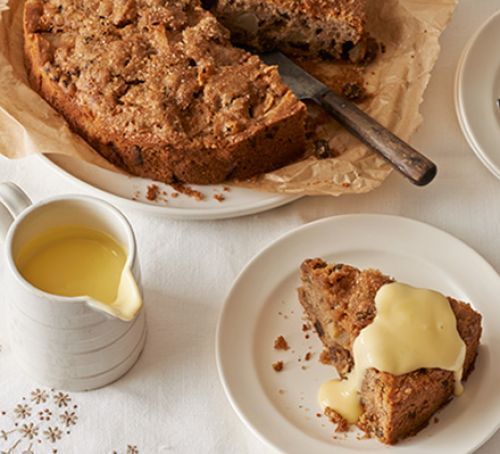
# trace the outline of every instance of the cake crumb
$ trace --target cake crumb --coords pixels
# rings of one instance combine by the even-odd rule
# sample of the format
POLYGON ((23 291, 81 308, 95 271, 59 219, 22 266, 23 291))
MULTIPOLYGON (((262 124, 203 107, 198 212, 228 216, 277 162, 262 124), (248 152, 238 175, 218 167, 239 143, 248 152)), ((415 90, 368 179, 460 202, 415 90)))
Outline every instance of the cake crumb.
POLYGON ((216 200, 221 203, 226 200, 224 195, 222 194, 216 194, 212 197, 216 200))
POLYGON ((342 95, 347 99, 353 101, 358 101, 363 99, 367 95, 364 89, 361 85, 357 83, 348 82, 343 85, 342 90, 342 95))
POLYGON ((223 189, 224 192, 230 192, 231 190, 232 189, 228 186, 224 186, 223 189))
POLYGON ((160 191, 159 190, 159 186, 155 184, 150 184, 147 188, 147 192, 146 196, 147 200, 152 201, 156 201, 158 197, 160 191))
POLYGON ((332 423, 336 424, 335 432, 340 433, 344 433, 348 431, 350 426, 350 425, 346 419, 341 416, 341 415, 332 409, 331 408, 327 408, 325 412, 325 414, 332 422, 332 423))
POLYGON ((198 201, 202 201, 205 200, 205 195, 199 191, 195 190, 189 186, 187 186, 183 184, 175 183, 177 184, 171 184, 172 187, 178 192, 193 198, 198 201))
POLYGON ((171 195, 172 198, 176 198, 179 197, 179 193, 177 192, 173 192, 171 195))
POLYGON ((314 141, 314 150, 315 156, 319 159, 326 159, 334 156, 334 155, 331 148, 326 140, 319 139, 314 141))
POLYGON ((322 364, 329 365, 331 364, 331 359, 327 350, 323 350, 320 355, 319 360, 322 364))
POLYGON ((283 361, 278 361, 272 364, 273 369, 277 372, 279 372, 283 370, 283 361))
POLYGON ((311 352, 307 352, 304 358, 306 360, 304 361, 309 361, 311 359, 312 355, 312 353, 311 352))
POLYGON ((316 417, 319 418, 323 417, 322 416, 322 414, 320 413, 316 413, 316 417))
POLYGON ((279 337, 275 339, 274 346, 275 349, 278 350, 285 350, 285 351, 289 349, 289 346, 286 340, 283 336, 279 336, 279 337))

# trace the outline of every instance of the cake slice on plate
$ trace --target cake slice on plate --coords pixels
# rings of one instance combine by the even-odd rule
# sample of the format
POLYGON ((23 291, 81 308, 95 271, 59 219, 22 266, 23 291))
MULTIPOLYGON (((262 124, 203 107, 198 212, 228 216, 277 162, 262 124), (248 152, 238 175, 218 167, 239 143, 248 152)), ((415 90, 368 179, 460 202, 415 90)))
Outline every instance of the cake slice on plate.
MULTIPOLYGON (((362 270, 343 264, 328 264, 320 258, 303 261, 301 268, 301 286, 299 290, 299 300, 325 347, 324 358, 335 366, 341 377, 348 377, 355 366, 353 347, 357 338, 377 317, 376 299, 380 289, 395 281, 391 278, 374 269, 362 270)), ((368 368, 362 379, 359 391, 361 414, 355 423, 369 435, 387 444, 393 444, 425 427, 434 413, 450 400, 460 383, 456 383, 454 371, 437 368, 421 368, 399 375, 368 368)), ((481 316, 470 305, 448 297, 447 301, 454 317, 453 325, 464 345, 461 374, 464 380, 473 369, 481 334, 481 316)), ((343 420, 333 408, 326 408, 324 412, 335 420, 343 420)), ((442 348, 436 344, 436 349, 442 348)))

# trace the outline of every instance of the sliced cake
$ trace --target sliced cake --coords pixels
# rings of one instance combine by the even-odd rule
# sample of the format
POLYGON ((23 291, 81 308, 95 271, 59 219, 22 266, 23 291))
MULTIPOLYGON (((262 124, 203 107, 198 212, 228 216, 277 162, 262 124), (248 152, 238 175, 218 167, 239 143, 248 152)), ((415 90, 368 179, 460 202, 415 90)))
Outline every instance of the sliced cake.
POLYGON ((278 168, 298 158, 303 151, 306 108, 283 83, 276 68, 265 66, 258 57, 232 46, 228 32, 211 13, 203 9, 196 0, 126 0, 120 1, 26 0, 24 14, 25 57, 29 78, 34 88, 57 110, 62 114, 73 128, 107 159, 131 173, 165 182, 216 183, 229 179, 242 179, 278 168))
MULTIPOLYGON (((301 267, 301 286, 299 290, 300 302, 324 345, 326 359, 336 367, 341 377, 345 377, 355 366, 353 359, 353 345, 362 330, 373 323, 377 313, 375 303, 377 293, 384 285, 392 283, 393 279, 376 270, 361 270, 345 264, 328 264, 320 259, 305 260, 301 267)), ((388 444, 393 444, 417 432, 427 424, 434 413, 452 398, 456 385, 453 371, 436 368, 421 368, 408 373, 397 375, 369 368, 364 376, 360 391, 360 403, 363 411, 356 424, 368 434, 388 444)), ((448 297, 449 304, 456 320, 456 330, 465 345, 463 364, 463 380, 472 372, 481 334, 481 315, 472 309, 470 305, 448 297)), ((325 413, 338 421, 340 416, 330 408, 326 408, 325 413)))

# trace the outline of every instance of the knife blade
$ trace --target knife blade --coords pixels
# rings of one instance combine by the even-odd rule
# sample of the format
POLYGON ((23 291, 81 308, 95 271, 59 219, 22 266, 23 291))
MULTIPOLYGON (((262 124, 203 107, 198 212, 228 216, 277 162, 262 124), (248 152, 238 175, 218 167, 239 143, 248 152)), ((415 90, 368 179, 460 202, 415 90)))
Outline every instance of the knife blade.
POLYGON ((427 185, 433 180, 437 172, 437 166, 430 160, 394 134, 360 109, 352 102, 338 95, 299 66, 290 59, 280 52, 270 52, 259 56, 268 65, 277 67, 284 82, 299 99, 304 100, 308 99, 320 105, 353 135, 384 157, 391 165, 413 183, 419 186, 427 185))

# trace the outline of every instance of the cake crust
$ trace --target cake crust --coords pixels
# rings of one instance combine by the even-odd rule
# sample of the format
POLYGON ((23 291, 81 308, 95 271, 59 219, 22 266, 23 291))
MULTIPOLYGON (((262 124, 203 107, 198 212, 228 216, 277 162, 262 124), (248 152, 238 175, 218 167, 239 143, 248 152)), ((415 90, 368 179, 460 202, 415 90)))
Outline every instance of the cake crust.
POLYGON ((304 147, 304 124, 306 109, 282 82, 276 68, 265 66, 259 58, 232 46, 226 29, 194 0, 158 2, 151 0, 123 1, 27 0, 24 12, 25 62, 31 84, 68 122, 74 129, 108 160, 133 174, 169 183, 176 182, 210 184, 232 179, 243 179, 278 168, 300 157, 304 147))
MULTIPOLYGON (((329 264, 321 259, 310 259, 301 264, 301 276, 302 286, 298 289, 300 302, 314 326, 327 352, 327 356, 343 378, 353 368, 352 346, 360 331, 372 322, 376 314, 375 297, 379 287, 394 280, 377 270, 361 270, 345 264, 329 264)), ((434 413, 449 402, 454 392, 454 372, 437 369, 423 369, 397 376, 370 368, 363 380, 361 391, 362 416, 356 424, 368 434, 387 444, 394 444, 404 438, 413 435, 426 426, 434 413)), ((447 297, 457 321, 457 329, 466 346, 463 376, 465 380, 473 369, 481 334, 481 316, 469 304, 447 297)), ((333 410, 327 409, 326 414, 332 416, 333 410)))

